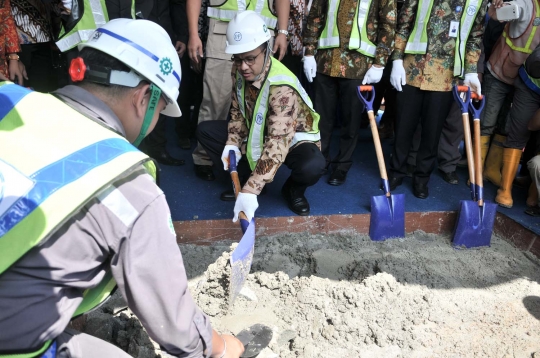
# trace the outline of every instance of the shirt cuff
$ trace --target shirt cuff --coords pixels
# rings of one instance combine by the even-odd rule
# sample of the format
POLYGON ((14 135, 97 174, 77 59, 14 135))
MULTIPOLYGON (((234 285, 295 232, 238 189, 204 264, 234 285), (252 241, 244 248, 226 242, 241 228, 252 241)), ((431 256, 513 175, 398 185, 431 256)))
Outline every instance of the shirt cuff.
POLYGON ((306 45, 305 47, 305 51, 304 56, 314 56, 316 53, 316 47, 313 45, 306 45))

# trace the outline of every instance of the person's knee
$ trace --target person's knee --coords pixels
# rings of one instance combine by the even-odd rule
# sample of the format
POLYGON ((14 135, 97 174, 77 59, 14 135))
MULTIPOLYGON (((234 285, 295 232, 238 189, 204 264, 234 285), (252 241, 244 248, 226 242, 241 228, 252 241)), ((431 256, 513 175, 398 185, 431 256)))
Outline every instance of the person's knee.
POLYGON ((532 175, 539 175, 540 173, 540 154, 538 155, 537 155, 531 159, 529 161, 527 164, 529 171, 531 174, 532 175))
POLYGON ((326 161, 324 157, 321 152, 316 145, 309 145, 309 150, 306 150, 305 154, 305 158, 303 158, 301 167, 300 171, 305 178, 305 183, 316 183, 323 173, 326 166, 326 161))

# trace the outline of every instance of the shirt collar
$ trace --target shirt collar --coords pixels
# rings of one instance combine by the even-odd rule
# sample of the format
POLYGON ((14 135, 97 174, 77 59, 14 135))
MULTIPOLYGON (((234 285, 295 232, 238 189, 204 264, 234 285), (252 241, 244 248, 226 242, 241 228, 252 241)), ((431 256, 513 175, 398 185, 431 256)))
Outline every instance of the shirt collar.
POLYGON ((81 87, 72 85, 68 85, 52 93, 65 103, 82 114, 95 120, 99 120, 116 132, 124 137, 126 136, 125 131, 119 119, 113 111, 100 99, 81 87))

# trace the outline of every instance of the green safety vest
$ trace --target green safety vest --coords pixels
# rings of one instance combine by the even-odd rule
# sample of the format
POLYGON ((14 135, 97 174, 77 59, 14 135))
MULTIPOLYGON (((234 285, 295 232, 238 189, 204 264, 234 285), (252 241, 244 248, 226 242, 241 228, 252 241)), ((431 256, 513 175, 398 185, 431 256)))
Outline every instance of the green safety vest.
MULTIPOLYGON (((366 29, 367 27, 367 17, 371 4, 371 0, 359 0, 356 10, 355 16, 353 20, 352 29, 348 46, 349 50, 355 50, 369 57, 375 57, 376 49, 376 45, 369 40, 366 29)), ((337 24, 337 16, 340 3, 340 0, 330 0, 328 7, 327 18, 325 26, 318 41, 318 48, 322 49, 327 48, 335 48, 340 46, 339 30, 337 24)))
MULTIPOLYGON (((72 49, 80 43, 87 41, 96 29, 102 26, 109 21, 105 0, 74 0, 74 4, 83 8, 83 12, 82 17, 78 20, 70 19, 77 22, 66 34, 66 30, 63 25, 58 40, 56 43, 57 47, 63 52, 72 49)), ((132 16, 134 19, 134 7, 132 3, 132 16)), ((73 17, 73 13, 69 17, 73 17)))
POLYGON ((250 2, 246 4, 246 0, 225 0, 225 2, 218 6, 209 5, 207 9, 207 16, 222 21, 227 22, 231 21, 238 12, 249 10, 254 11, 262 17, 268 28, 275 29, 277 25, 277 16, 271 11, 268 0, 247 0, 250 2))
MULTIPOLYGON (((483 0, 467 0, 460 21, 460 25, 458 34, 456 38, 456 48, 454 62, 454 76, 464 77, 465 48, 467 41, 483 0)), ((431 11, 434 0, 420 0, 418 6, 414 27, 410 35, 405 49, 405 53, 412 54, 424 54, 427 52, 428 42, 427 28, 431 15, 431 11)))
MULTIPOLYGON (((304 103, 308 106, 313 119, 313 129, 309 132, 296 132, 290 145, 290 148, 300 141, 320 141, 320 135, 318 125, 320 116, 313 108, 312 102, 302 86, 296 76, 279 61, 271 57, 270 69, 268 74, 261 87, 255 104, 251 121, 245 120, 249 130, 249 134, 247 144, 247 158, 252 170, 255 168, 257 162, 261 155, 264 144, 264 136, 265 122, 267 117, 270 88, 272 86, 290 86, 300 95, 304 103)), ((246 120, 245 104, 245 81, 238 71, 236 71, 236 90, 240 111, 246 120)))
MULTIPOLYGON (((7 270, 30 250, 43 243, 59 228, 93 198, 111 188, 111 184, 143 166, 155 177, 156 169, 151 159, 129 143, 126 139, 99 123, 85 117, 52 95, 35 92, 8 82, 0 82, 0 97, 4 99, 0 110, 0 275, 7 270)), ((84 291, 83 300, 75 312, 74 317, 94 309, 109 296, 116 284, 109 270, 104 278, 95 288, 84 291)), ((47 349, 52 341, 47 341, 41 350, 32 353, 4 355, 0 357, 32 357, 47 349)))

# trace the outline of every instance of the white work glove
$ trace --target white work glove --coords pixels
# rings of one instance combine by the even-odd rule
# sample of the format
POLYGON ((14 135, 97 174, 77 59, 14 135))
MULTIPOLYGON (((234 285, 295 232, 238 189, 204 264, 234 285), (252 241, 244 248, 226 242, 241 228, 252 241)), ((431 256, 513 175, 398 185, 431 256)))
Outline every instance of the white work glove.
POLYGON ((403 60, 394 60, 393 63, 393 67, 391 72, 390 81, 393 87, 398 91, 402 91, 402 86, 406 84, 406 75, 405 70, 403 66, 403 60))
POLYGON ((226 172, 229 168, 229 154, 230 150, 234 150, 236 155, 236 166, 240 160, 242 156, 242 155, 238 147, 234 145, 226 145, 222 153, 221 159, 224 165, 224 169, 226 172))
POLYGON ((381 79, 383 74, 384 68, 385 67, 376 67, 372 65, 368 71, 366 73, 362 82, 362 85, 378 83, 381 79))
POLYGON ((253 218, 255 211, 258 207, 257 195, 249 193, 244 193, 240 192, 237 197, 234 208, 234 215, 233 222, 238 222, 238 216, 240 212, 244 212, 249 222, 253 218))
POLYGON ((303 66, 305 75, 309 82, 311 83, 316 76, 317 66, 314 56, 313 56, 307 55, 309 56, 304 56, 302 60, 304 64, 303 66))
POLYGON ((465 73, 464 85, 470 87, 472 92, 476 92, 480 97, 481 95, 481 84, 477 73, 467 73, 466 75, 465 73))

